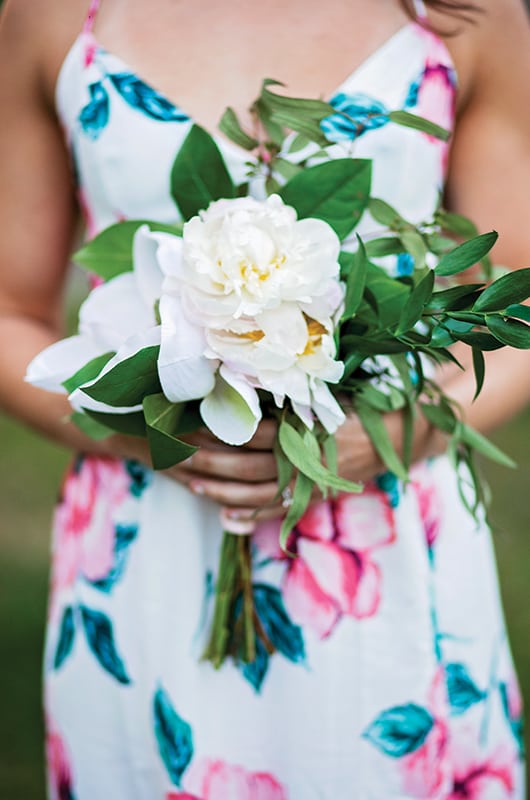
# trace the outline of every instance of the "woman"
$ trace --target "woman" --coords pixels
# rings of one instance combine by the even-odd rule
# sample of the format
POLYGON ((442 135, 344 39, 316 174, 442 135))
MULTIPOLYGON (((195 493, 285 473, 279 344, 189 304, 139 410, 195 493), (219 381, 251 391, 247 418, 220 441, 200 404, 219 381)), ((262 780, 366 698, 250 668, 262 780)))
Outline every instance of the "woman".
MULTIPOLYGON (((529 262, 530 108, 530 31, 521 0, 480 0, 475 9, 464 3, 339 0, 308 6, 306 0, 189 4, 158 0, 155 10, 140 0, 62 3, 46 0, 36 9, 28 0, 7 0, 0 37, 2 126, 0 197, 2 201, 0 363, 2 405, 54 440, 85 454, 67 475, 56 517, 49 628, 45 663, 50 797, 81 800, 126 799, 275 800, 523 797, 519 698, 500 609, 488 531, 467 515, 443 451, 446 443, 419 417, 415 434, 417 464, 407 491, 387 475, 353 414, 338 432, 340 474, 367 482, 364 494, 313 505, 296 531, 297 560, 284 559, 273 544, 280 503, 259 511, 255 547, 260 609, 280 652, 241 671, 227 663, 219 673, 199 661, 220 539, 219 510, 241 524, 274 497, 276 485, 271 426, 264 423, 248 448, 222 448, 201 432, 192 439, 203 446, 189 463, 153 476, 142 444, 121 435, 95 444, 66 421, 67 401, 24 384, 25 367, 35 354, 60 336, 59 310, 67 264, 81 207, 90 235, 121 218, 175 219, 168 188, 169 168, 193 120, 213 132, 226 104, 234 106, 243 120, 264 75, 284 80, 291 95, 339 97, 363 110, 371 103, 412 110, 451 127, 457 114, 445 185, 449 207, 473 218, 481 229, 500 229, 496 261, 516 267, 529 262)), ((354 153, 374 159, 375 193, 394 203, 404 215, 423 220, 434 210, 448 154, 435 140, 388 124, 358 133, 354 153)), ((519 350, 488 354, 488 384, 475 404, 473 372, 444 371, 440 376, 471 424, 484 431, 513 415, 530 397, 528 354, 519 350)), ((248 155, 219 136, 217 140, 232 173, 240 177, 248 155)), ((401 421, 398 413, 387 416, 387 425, 398 443, 401 421)))

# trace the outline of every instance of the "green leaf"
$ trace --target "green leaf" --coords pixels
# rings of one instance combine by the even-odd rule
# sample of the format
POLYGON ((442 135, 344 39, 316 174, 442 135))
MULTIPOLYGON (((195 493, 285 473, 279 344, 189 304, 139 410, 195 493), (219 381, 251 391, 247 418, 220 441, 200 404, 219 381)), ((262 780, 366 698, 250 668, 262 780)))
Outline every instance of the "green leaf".
POLYGON ((118 364, 102 376, 93 384, 82 391, 94 399, 112 406, 121 407, 134 406, 140 404, 146 395, 159 392, 161 388, 158 375, 157 362, 159 351, 159 345, 144 348, 118 364))
POLYGON ((380 328, 390 328, 398 324, 401 314, 410 294, 410 289, 408 284, 387 275, 384 270, 370 263, 368 267, 366 282, 365 299, 369 298, 373 299, 379 320, 380 328))
POLYGON ((319 459, 309 453, 305 446, 303 437, 284 419, 279 426, 279 443, 285 454, 296 468, 320 487, 334 489, 338 491, 357 492, 362 490, 361 485, 341 478, 334 474, 321 463, 319 459))
POLYGON ((518 304, 508 305, 505 312, 506 316, 510 317, 514 317, 523 321, 530 323, 530 306, 518 304))
POLYGON ((128 220, 109 226, 87 243, 71 257, 73 261, 88 271, 99 276, 107 281, 121 274, 132 270, 132 255, 134 235, 139 227, 147 224, 151 230, 165 232, 180 236, 182 232, 181 226, 158 223, 148 220, 128 220))
POLYGON ((62 382, 62 384, 69 394, 84 384, 95 379, 109 360, 115 355, 115 352, 110 351, 92 359, 69 378, 62 382))
POLYGON ((509 305, 519 303, 530 298, 530 268, 515 270, 505 275, 495 281, 485 288, 475 303, 473 309, 479 311, 499 311, 504 309, 509 305))
POLYGON ((503 466, 515 469, 516 463, 508 456, 489 440, 477 431, 461 422, 458 422, 457 436, 460 440, 480 453, 489 459, 503 466))
POLYGON ((96 422, 106 427, 114 432, 130 435, 144 437, 146 436, 146 429, 144 415, 142 411, 123 414, 114 414, 103 412, 97 412, 90 409, 83 409, 84 413, 96 422))
POLYGON ((346 158, 333 160, 304 170, 288 182, 282 189, 280 193, 285 203, 294 207, 297 211, 300 218, 316 217, 322 219, 332 226, 342 241, 358 223, 368 203, 371 180, 371 161, 366 159, 354 159, 346 158))
POLYGON ((400 479, 404 481, 408 480, 408 474, 394 447, 387 429, 384 422, 382 413, 373 408, 366 403, 356 398, 355 405, 355 410, 365 431, 368 435, 375 449, 388 469, 392 472, 400 479))
POLYGON ((256 148, 259 144, 258 140, 245 133, 233 108, 227 107, 222 116, 218 126, 219 130, 238 146, 250 151, 256 148))
POLYGON ((194 124, 188 135, 179 149, 172 168, 170 182, 171 194, 183 218, 188 220, 215 200, 222 198, 233 198, 236 194, 235 188, 222 156, 214 140, 204 129, 194 124))
POLYGON ((368 208, 372 217, 379 223, 392 230, 400 230, 403 226, 409 225, 398 212, 384 200, 377 198, 371 198, 368 205, 368 208))
POLYGON ((404 246, 399 238, 392 236, 386 236, 364 242, 368 257, 373 258, 399 254, 404 252, 404 246))
POLYGON ((297 112, 313 119, 320 120, 326 117, 337 113, 335 108, 330 104, 324 101, 316 99, 306 99, 277 94, 269 91, 266 87, 270 85, 274 85, 285 86, 280 82, 276 82, 263 83, 263 87, 261 93, 260 98, 274 110, 281 109, 297 112))
POLYGON ((378 390, 369 382, 366 382, 360 389, 357 396, 361 398, 363 403, 380 412, 385 413, 393 410, 393 401, 391 396, 378 390))
POLYGON ((106 439, 113 434, 113 430, 106 426, 92 419, 84 413, 76 412, 73 412, 70 417, 71 422, 76 425, 77 428, 92 439, 98 441, 106 439))
POLYGON ((432 347, 441 348, 450 347, 456 340, 452 333, 449 332, 442 324, 438 324, 433 330, 430 343, 432 347))
POLYGON ((396 332, 397 336, 413 328, 421 317, 425 306, 432 294, 434 283, 434 274, 432 270, 428 270, 425 275, 411 293, 400 315, 399 324, 396 332))
POLYGON ((456 310, 469 308, 473 301, 478 296, 477 291, 484 286, 480 283, 472 283, 459 286, 455 286, 445 290, 434 292, 428 305, 428 309, 443 310, 456 310))
POLYGON ((363 359, 368 356, 390 354, 406 352, 411 347, 406 343, 402 342, 393 337, 384 337, 369 339, 359 336, 349 334, 341 338, 341 346, 346 352, 355 351, 359 356, 362 355, 363 359))
POLYGON ((486 323, 489 330, 497 340, 505 344, 520 349, 530 349, 530 327, 524 323, 513 319, 507 319, 500 315, 488 315, 486 318, 486 323))
POLYGON ((432 403, 419 403, 420 407, 424 415, 430 424, 444 432, 450 434, 454 433, 457 423, 457 419, 453 411, 447 404, 441 405, 436 405, 432 403))
POLYGON ((287 545, 289 536, 296 524, 303 515, 307 508, 311 499, 314 482, 300 471, 297 475, 293 490, 292 502, 288 509, 280 529, 280 545, 283 551, 288 554, 287 545))
POLYGON ((405 230, 400 237, 404 247, 411 256, 414 262, 414 266, 415 270, 421 270, 424 266, 427 252, 427 248, 423 237, 415 230, 405 230))
POLYGON ((277 157, 274 162, 274 171, 280 175, 287 181, 291 179, 300 172, 301 172, 303 168, 300 164, 296 164, 282 158, 277 157))
POLYGON ((285 135, 282 127, 272 119, 273 110, 260 98, 253 106, 253 108, 265 130, 271 142, 278 151, 281 148, 285 135))
POLYGON ((389 112, 388 116, 391 121, 404 127, 415 129, 434 137, 446 143, 451 138, 451 132, 436 124, 426 119, 402 110, 398 110, 389 112))
POLYGON ((477 398, 481 391, 483 386, 485 374, 485 362, 482 350, 476 347, 472 347, 473 365, 476 383, 476 389, 473 400, 477 398))
POLYGON ((429 250, 436 255, 441 256, 454 248, 455 244, 454 239, 446 237, 436 233, 426 233, 425 236, 428 250, 429 250))
POLYGON ((358 236, 358 249, 353 255, 346 284, 346 290, 342 320, 348 319, 353 317, 357 311, 362 301, 366 280, 368 265, 368 261, 364 244, 358 236))
POLYGON ((311 140, 298 133, 292 140, 290 144, 287 149, 287 153, 293 154, 302 150, 306 148, 311 142, 311 140))
POLYGON ((441 258, 435 270, 437 276, 450 276, 461 272, 479 262, 491 249, 499 236, 496 231, 491 232, 480 235, 458 246, 453 250, 441 258))
POLYGON ((331 435, 326 435, 323 441, 322 446, 324 452, 326 464, 331 471, 336 474, 338 469, 338 455, 337 442, 335 436, 331 435))
POLYGON ((311 119, 307 119, 296 114, 286 109, 272 111, 271 120, 277 124, 292 131, 296 131, 320 146, 324 147, 329 144, 327 139, 321 129, 319 124, 311 119))
POLYGON ((435 221, 444 229, 464 238, 470 238, 475 236, 479 233, 476 226, 471 220, 464 216, 453 212, 449 212, 443 209, 439 209, 435 215, 435 221))
POLYGON ((147 429, 147 437, 154 469, 166 469, 184 460, 196 452, 198 448, 177 438, 175 433, 179 431, 179 424, 182 416, 185 412, 185 403, 176 404, 168 401, 162 393, 158 393, 144 397, 143 402, 143 408, 147 429))
POLYGON ((293 476, 294 468, 292 464, 283 452, 277 440, 275 440, 273 448, 273 453, 276 461, 277 473, 277 480, 278 486, 277 497, 280 497, 285 488, 288 486, 293 476))
POLYGON ((470 332, 463 332, 456 334, 456 332, 454 337, 467 344, 482 351, 491 351, 499 349, 504 345, 495 338, 495 337, 483 332, 472 331, 470 332))

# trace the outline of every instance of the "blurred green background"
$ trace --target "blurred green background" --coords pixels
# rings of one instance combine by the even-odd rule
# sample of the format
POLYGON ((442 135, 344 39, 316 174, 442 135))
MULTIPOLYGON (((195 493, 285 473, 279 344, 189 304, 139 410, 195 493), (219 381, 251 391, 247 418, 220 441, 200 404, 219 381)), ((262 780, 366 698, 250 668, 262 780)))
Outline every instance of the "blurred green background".
MULTIPOLYGON (((50 517, 61 474, 69 457, 67 453, 44 441, 15 423, 0 416, 0 521, 0 700, 0 800, 44 800, 44 789, 40 684, 41 657, 46 602, 50 517)), ((494 488, 493 518, 496 524, 495 539, 508 625, 520 677, 528 705, 530 695, 530 409, 495 434, 494 439, 517 460, 520 466, 517 472, 488 466, 487 473, 494 488)))

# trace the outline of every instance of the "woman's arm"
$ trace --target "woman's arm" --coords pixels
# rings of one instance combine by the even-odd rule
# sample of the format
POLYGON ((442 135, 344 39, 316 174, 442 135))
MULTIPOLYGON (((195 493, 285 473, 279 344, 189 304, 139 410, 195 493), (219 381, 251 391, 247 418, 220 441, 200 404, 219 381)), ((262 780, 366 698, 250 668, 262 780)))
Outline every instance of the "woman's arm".
MULTIPOLYGON (((24 381, 27 364, 39 352, 62 336, 62 303, 70 253, 79 221, 69 157, 53 105, 53 90, 58 66, 68 46, 81 26, 86 3, 75 3, 67 9, 57 0, 45 0, 37 11, 31 0, 8 0, 0 21, 0 106, 2 110, 0 135, 0 407, 58 443, 74 449, 121 457, 132 457, 149 463, 148 447, 144 441, 136 437, 114 436, 100 443, 83 435, 68 419, 71 410, 66 397, 33 387, 24 381)), ((268 445, 270 435, 263 444, 265 428, 256 439, 254 448, 247 452, 214 443, 212 437, 201 433, 192 439, 203 446, 192 464, 168 471, 177 480, 187 485, 193 477, 233 476, 234 480, 260 483, 255 493, 259 504, 265 491, 269 497, 277 469, 268 445)))

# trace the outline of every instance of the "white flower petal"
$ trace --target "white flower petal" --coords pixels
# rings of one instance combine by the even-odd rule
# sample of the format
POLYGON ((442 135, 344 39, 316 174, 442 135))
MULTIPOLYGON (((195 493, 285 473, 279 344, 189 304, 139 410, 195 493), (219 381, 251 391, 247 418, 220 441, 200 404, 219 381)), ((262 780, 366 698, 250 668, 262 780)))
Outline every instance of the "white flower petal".
POLYGON ((54 343, 39 353, 28 365, 25 378, 27 382, 46 390, 61 393, 67 393, 61 383, 73 375, 83 366, 97 356, 102 355, 105 351, 94 343, 88 336, 76 335, 54 343))
POLYGON ((327 385, 322 381, 316 379, 311 382, 311 406, 314 412, 328 433, 334 433, 339 426, 343 424, 346 418, 344 413, 337 401, 330 391, 327 385))
POLYGON ((160 301, 160 312, 162 324, 160 356, 158 362, 159 376, 165 396, 172 402, 182 402, 188 400, 201 398, 211 392, 214 386, 214 373, 217 363, 204 357, 206 342, 203 330, 190 322, 185 315, 179 298, 163 295, 160 301))
POLYGON ((141 225, 136 232, 133 241, 133 269, 139 292, 143 298, 148 308, 153 308, 156 300, 160 299, 163 276, 157 257, 157 251, 159 247, 159 239, 156 234, 151 232, 148 225, 141 225))
POLYGON ((79 314, 79 332, 92 338, 102 351, 117 350, 124 341, 141 330, 154 326, 156 322, 154 309, 149 307, 140 294, 134 274, 130 272, 118 276, 110 281, 95 288, 81 306, 79 314))
POLYGON ((310 406, 305 405, 292 401, 293 410, 301 420, 306 426, 308 428, 312 430, 314 426, 314 417, 310 406))
POLYGON ((292 355, 303 352, 307 342, 308 336, 307 323, 302 313, 297 305, 293 303, 284 303, 272 311, 265 311, 255 318, 258 326, 265 334, 268 342, 279 345, 292 355))
POLYGON ((213 391, 201 401, 200 412, 207 427, 221 440, 232 445, 241 445, 249 441, 254 434, 262 416, 257 392, 245 381, 222 365, 217 377, 213 391))

